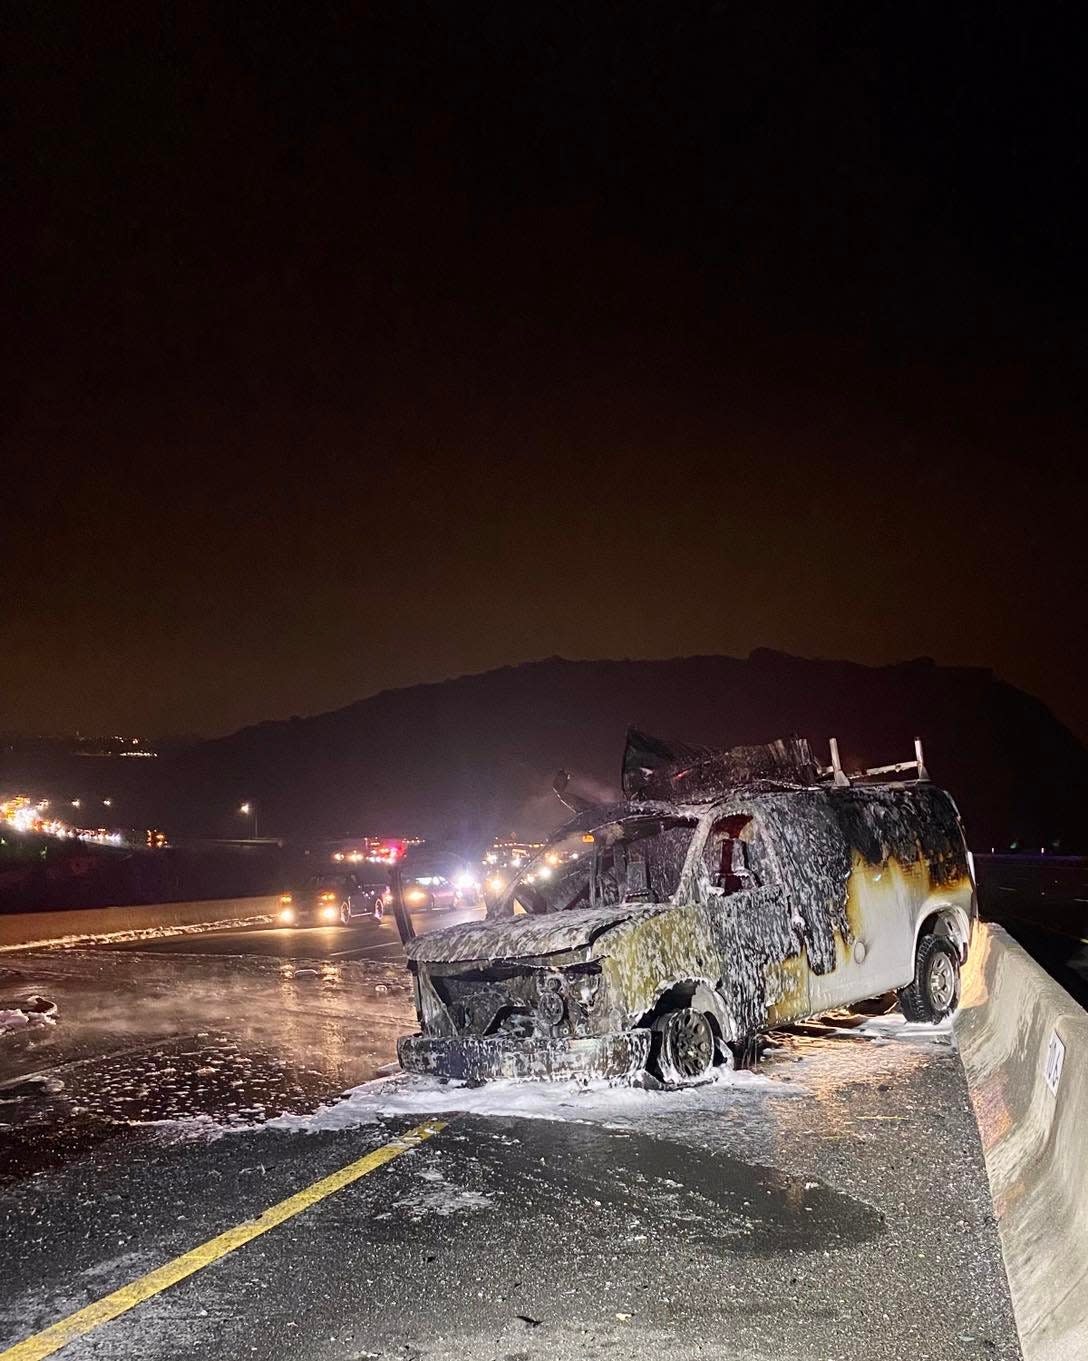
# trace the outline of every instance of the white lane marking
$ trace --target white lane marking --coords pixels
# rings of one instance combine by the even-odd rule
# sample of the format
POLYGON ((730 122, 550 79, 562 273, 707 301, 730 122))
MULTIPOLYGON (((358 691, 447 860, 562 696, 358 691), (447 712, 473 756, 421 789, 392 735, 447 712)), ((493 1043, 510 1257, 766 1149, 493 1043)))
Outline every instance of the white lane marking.
POLYGON ((401 946, 397 940, 368 946, 362 946, 340 951, 329 952, 329 957, 337 958, 367 954, 377 951, 391 951, 401 952, 401 946))

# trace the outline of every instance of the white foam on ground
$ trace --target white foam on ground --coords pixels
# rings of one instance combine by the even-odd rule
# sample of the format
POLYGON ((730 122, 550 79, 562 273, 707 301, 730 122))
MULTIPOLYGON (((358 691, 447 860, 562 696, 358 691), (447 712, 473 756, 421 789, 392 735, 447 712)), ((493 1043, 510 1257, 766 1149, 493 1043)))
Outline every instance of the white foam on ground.
POLYGON ((54 1024, 52 1018, 31 1012, 26 1012, 20 1009, 2 1009, 0 1013, 0 1034, 27 1028, 34 1025, 49 1025, 54 1024))
POLYGON ((9 1008, 0 1008, 0 1035, 26 1029, 52 1026, 56 1024, 57 1007, 55 1003, 39 997, 30 997, 24 1006, 9 1008))
MULTIPOLYGON (((768 1100, 811 1096, 812 1086, 786 1075, 784 1064, 767 1064, 775 1074, 719 1068, 710 1082, 682 1089, 652 1091, 623 1081, 555 1082, 536 1080, 496 1080, 477 1087, 396 1071, 350 1089, 341 1099, 307 1114, 284 1114, 266 1121, 218 1121, 206 1116, 147 1122, 171 1137, 205 1139, 264 1130, 305 1134, 348 1130, 402 1117, 418 1122, 428 1117, 467 1114, 480 1117, 534 1119, 589 1123, 624 1129, 669 1126, 689 1116, 724 1115, 742 1110, 746 1119, 755 1116, 768 1100)), ((937 1025, 907 1022, 899 1013, 867 1018, 860 1026, 831 1031, 847 1038, 865 1037, 872 1046, 956 1047, 950 1018, 937 1025)), ((805 1073, 811 1065, 814 1059, 807 1055, 805 1073)))
POLYGON ((951 1016, 945 1018, 937 1024, 911 1022, 898 1013, 890 1013, 885 1015, 867 1018, 857 1029, 856 1033, 864 1034, 872 1038, 874 1042, 905 1041, 917 1044, 935 1044, 945 1047, 956 1047, 951 1016))
POLYGON ((133 1128, 154 1130, 163 1134, 173 1141, 185 1141, 189 1140, 214 1141, 229 1134, 253 1132, 262 1128, 262 1124, 245 1121, 223 1122, 210 1115, 199 1114, 191 1116, 147 1120, 129 1119, 123 1123, 133 1128))
POLYGON ((266 1123, 265 1128, 302 1133, 326 1132, 373 1124, 390 1117, 420 1118, 431 1115, 466 1113, 479 1116, 598 1122, 688 1112, 696 1106, 718 1106, 739 1096, 793 1096, 801 1093, 800 1083, 785 1083, 754 1072, 719 1069, 713 1082, 674 1091, 652 1091, 603 1080, 589 1083, 499 1080, 475 1087, 404 1073, 364 1083, 348 1092, 342 1100, 307 1115, 283 1115, 266 1123))
POLYGON ((804 1084, 743 1070, 717 1069, 714 1080, 695 1086, 672 1090, 651 1090, 633 1087, 623 1081, 582 1083, 523 1080, 497 1080, 476 1088, 398 1071, 394 1076, 376 1078, 348 1091, 342 1099, 308 1114, 284 1114, 266 1121, 219 1121, 207 1115, 130 1123, 155 1129, 171 1139, 214 1140, 225 1136, 269 1130, 301 1134, 332 1132, 374 1125, 391 1118, 408 1118, 417 1123, 429 1116, 468 1114, 485 1117, 535 1119, 599 1124, 626 1130, 655 1119, 675 1120, 687 1115, 724 1112, 741 1100, 750 1112, 750 1102, 807 1095, 804 1084))
MULTIPOLYGON (((399 1211, 417 1222, 429 1215, 449 1216, 461 1213, 479 1211, 493 1208, 494 1203, 491 1198, 479 1191, 462 1189, 450 1183, 440 1173, 425 1178, 428 1184, 428 1189, 399 1198, 393 1202, 394 1212, 399 1211)), ((393 1217, 391 1212, 377 1217, 393 1217)))

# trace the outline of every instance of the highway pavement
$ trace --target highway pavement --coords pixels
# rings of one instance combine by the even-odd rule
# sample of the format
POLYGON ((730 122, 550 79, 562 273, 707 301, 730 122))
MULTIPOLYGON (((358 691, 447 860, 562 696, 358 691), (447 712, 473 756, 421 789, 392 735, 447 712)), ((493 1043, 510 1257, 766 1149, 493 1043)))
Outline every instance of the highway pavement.
POLYGON ((1020 1357, 978 1138, 960 1064, 945 1031, 909 1035, 892 1022, 862 1034, 781 1035, 759 1072, 676 1093, 566 1086, 463 1089, 383 1074, 392 1062, 396 1035, 414 1024, 411 996, 391 922, 338 929, 265 928, 91 950, 26 952, 0 960, 3 991, 44 992, 58 1002, 58 1024, 4 1039, 0 1065, 0 1360, 251 1357, 271 1361, 415 1361, 721 1357, 909 1361, 1020 1357))

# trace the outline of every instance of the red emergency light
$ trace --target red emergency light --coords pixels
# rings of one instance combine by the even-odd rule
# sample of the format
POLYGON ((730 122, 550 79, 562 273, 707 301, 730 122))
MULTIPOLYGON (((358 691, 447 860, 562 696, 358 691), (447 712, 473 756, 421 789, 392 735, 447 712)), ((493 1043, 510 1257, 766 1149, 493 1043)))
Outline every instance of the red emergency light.
POLYGON ((406 848, 405 842, 398 839, 388 839, 379 843, 374 851, 374 859, 388 863, 395 863, 404 855, 406 848))

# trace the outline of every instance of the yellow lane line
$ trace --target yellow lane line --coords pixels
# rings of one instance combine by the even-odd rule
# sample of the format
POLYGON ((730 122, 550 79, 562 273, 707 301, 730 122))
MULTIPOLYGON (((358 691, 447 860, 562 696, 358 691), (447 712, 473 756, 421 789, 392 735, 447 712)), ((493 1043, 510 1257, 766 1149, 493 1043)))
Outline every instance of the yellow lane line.
POLYGON ((435 1120, 423 1123, 394 1140, 265 1210, 260 1216, 233 1227, 32 1336, 0 1352, 0 1361, 36 1361, 54 1354, 71 1341, 90 1332, 208 1266, 350 1184, 415 1148, 444 1129, 447 1122, 435 1120))

